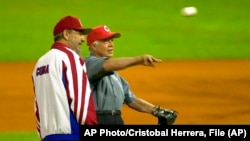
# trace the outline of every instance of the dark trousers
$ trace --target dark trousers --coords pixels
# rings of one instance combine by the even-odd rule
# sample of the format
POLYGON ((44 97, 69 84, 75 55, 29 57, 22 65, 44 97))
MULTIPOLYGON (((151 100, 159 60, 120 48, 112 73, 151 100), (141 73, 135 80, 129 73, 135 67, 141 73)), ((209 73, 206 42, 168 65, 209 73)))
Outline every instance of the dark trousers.
POLYGON ((124 122, 121 116, 122 115, 106 115, 100 114, 102 115, 97 114, 97 118, 99 126, 100 125, 124 125, 124 122))

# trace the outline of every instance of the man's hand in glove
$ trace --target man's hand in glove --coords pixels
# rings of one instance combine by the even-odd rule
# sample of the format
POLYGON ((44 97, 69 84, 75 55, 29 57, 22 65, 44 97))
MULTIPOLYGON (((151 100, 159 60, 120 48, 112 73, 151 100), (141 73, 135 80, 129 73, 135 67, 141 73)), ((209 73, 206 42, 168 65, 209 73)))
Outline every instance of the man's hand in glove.
POLYGON ((158 118, 158 124, 161 125, 172 125, 175 121, 177 117, 177 112, 173 110, 165 109, 163 109, 159 107, 154 107, 153 113, 152 114, 158 118))

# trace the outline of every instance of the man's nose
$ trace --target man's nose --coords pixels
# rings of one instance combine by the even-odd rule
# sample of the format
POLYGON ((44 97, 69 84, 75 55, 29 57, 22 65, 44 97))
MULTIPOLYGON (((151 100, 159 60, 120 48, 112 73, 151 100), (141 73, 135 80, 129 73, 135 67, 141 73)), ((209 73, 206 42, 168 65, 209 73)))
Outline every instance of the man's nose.
POLYGON ((81 37, 81 41, 84 42, 86 41, 85 36, 83 34, 81 37))

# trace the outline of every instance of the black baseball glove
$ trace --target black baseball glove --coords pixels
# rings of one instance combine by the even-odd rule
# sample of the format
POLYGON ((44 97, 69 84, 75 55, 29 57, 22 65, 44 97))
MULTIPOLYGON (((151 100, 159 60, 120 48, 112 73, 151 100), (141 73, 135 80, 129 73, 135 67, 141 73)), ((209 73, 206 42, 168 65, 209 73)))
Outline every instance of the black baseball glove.
POLYGON ((153 111, 153 115, 157 117, 158 119, 158 125, 170 125, 174 124, 175 121, 177 117, 177 112, 173 110, 163 109, 158 106, 159 107, 155 107, 153 111))

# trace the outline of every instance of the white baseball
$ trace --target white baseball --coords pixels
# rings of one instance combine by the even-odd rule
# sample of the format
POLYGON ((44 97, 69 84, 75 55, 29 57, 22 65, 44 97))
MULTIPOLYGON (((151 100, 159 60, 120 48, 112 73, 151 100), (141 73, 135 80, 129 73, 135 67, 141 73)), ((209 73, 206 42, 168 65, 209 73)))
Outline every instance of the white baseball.
POLYGON ((181 14, 184 16, 193 16, 197 14, 197 12, 198 12, 196 7, 191 6, 189 7, 185 7, 181 9, 181 14))

